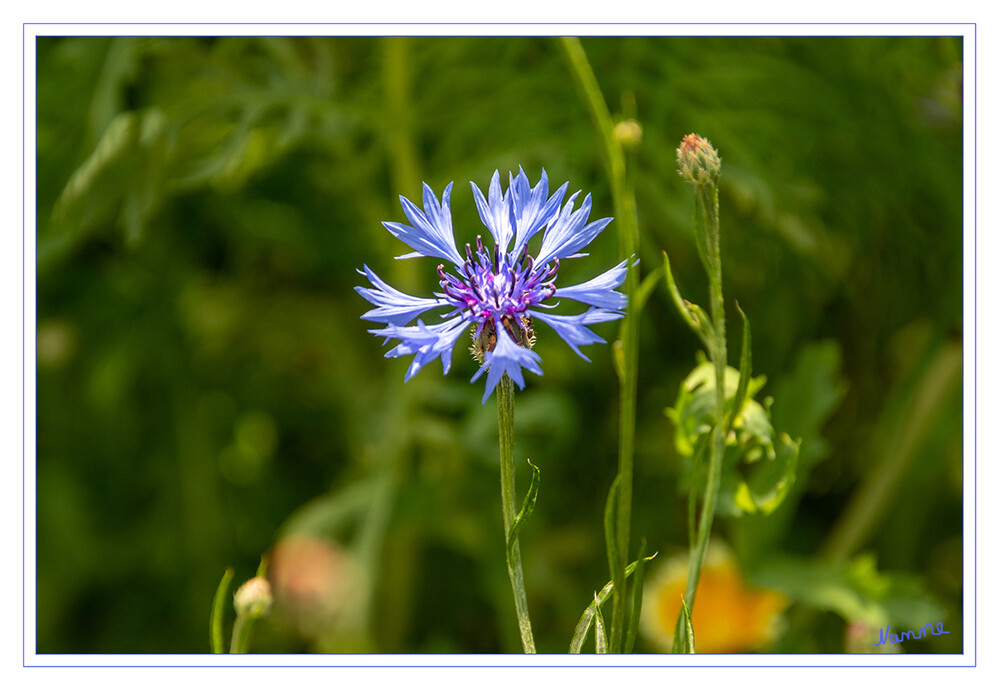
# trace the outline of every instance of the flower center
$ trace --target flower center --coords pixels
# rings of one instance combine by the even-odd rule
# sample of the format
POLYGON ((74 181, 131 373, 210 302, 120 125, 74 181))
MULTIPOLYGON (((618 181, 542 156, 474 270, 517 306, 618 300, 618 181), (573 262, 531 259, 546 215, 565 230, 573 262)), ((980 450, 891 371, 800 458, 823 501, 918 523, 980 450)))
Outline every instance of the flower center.
POLYGON ((526 310, 552 297, 556 291, 554 284, 559 264, 557 259, 545 266, 535 267, 533 257, 528 255, 526 245, 517 257, 500 251, 497 243, 491 253, 478 236, 476 250, 466 243, 466 262, 461 266, 455 266, 457 276, 446 272, 442 264, 437 267, 442 291, 439 295, 476 324, 473 334, 473 352, 482 353, 490 351, 495 347, 497 324, 501 324, 518 345, 531 348, 534 339, 531 321, 526 310))

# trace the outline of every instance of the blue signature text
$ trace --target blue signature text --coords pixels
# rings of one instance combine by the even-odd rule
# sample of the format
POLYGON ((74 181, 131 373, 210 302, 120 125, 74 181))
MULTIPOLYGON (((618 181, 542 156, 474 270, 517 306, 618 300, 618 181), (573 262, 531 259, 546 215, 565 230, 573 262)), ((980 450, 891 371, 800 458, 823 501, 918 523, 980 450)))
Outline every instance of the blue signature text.
POLYGON ((880 630, 880 641, 874 644, 877 647, 887 643, 896 644, 908 639, 924 639, 927 635, 927 630, 935 636, 950 633, 943 629, 943 622, 937 622, 934 627, 934 623, 929 623, 922 628, 917 632, 911 630, 903 631, 900 635, 890 632, 890 625, 880 630))

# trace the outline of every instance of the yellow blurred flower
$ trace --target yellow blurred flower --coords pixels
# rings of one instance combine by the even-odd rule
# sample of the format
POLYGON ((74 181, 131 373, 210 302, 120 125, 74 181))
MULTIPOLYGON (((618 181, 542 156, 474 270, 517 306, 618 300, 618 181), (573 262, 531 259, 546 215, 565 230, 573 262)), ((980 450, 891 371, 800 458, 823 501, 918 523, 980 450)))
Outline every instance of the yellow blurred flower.
MULTIPOLYGON (((735 653, 751 651, 773 641, 777 634, 782 614, 787 606, 787 598, 780 593, 748 586, 728 549, 724 545, 712 543, 708 549, 701 575, 692 616, 696 653, 735 653)), ((672 650, 674 628, 681 606, 681 596, 685 593, 689 557, 685 554, 669 560, 656 572, 650 574, 645 586, 641 621, 642 631, 649 641, 664 651, 672 650)))

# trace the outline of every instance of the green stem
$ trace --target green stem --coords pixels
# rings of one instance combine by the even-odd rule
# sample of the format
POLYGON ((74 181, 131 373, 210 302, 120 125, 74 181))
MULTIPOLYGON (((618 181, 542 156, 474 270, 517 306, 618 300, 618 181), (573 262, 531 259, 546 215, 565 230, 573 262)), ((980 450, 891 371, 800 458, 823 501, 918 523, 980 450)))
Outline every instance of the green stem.
POLYGON ((727 354, 720 246, 720 231, 717 186, 712 184, 698 186, 697 203, 702 213, 706 242, 705 268, 710 281, 710 304, 714 333, 714 340, 711 354, 716 375, 715 425, 712 432, 708 476, 696 541, 690 558, 685 599, 692 614, 701 571, 705 557, 720 488, 722 464, 725 448, 725 373, 727 366, 727 354))
MULTIPOLYGON (((617 528, 616 563, 611 569, 611 578, 614 585, 613 604, 609 644, 609 652, 620 652, 624 631, 628 628, 627 585, 624 573, 629 557, 638 374, 638 308, 631 308, 621 324, 619 385, 620 397, 618 485, 616 524, 617 528)), ((624 152, 614 135, 614 124, 594 73, 579 39, 574 37, 562 37, 561 45, 600 136, 601 149, 610 180, 621 254, 629 260, 638 253, 638 231, 636 206, 633 192, 628 185, 624 152)), ((637 269, 633 267, 626 274, 624 288, 629 299, 633 299, 638 287, 637 269)))
POLYGON ((501 493, 507 557, 507 565, 513 591, 522 644, 525 653, 536 653, 528 609, 519 542, 516 536, 510 544, 511 531, 516 515, 515 469, 513 456, 514 436, 514 383, 505 373, 496 388, 497 394, 500 460, 501 493))
POLYGON ((233 626, 230 650, 230 654, 239 654, 246 653, 249 644, 250 634, 254 621, 251 619, 246 619, 237 615, 233 626))

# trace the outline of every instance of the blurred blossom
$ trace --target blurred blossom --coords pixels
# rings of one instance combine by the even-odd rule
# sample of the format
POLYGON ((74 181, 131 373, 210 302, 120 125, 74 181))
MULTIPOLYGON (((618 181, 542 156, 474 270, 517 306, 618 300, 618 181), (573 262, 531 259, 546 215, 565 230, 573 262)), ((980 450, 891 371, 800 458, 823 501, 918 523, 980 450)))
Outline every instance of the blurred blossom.
MULTIPOLYGON (((737 653, 750 651, 772 642, 779 631, 782 613, 787 605, 786 597, 780 593, 754 588, 746 584, 727 547, 713 542, 708 549, 702 571, 692 615, 696 653, 737 653)), ((684 554, 666 561, 657 571, 650 573, 646 582, 641 620, 642 631, 653 644, 665 651, 672 650, 673 634, 686 586, 688 570, 688 556, 684 554)))
POLYGON ((273 585, 276 610, 296 627, 304 637, 315 638, 335 628, 354 625, 359 603, 364 599, 365 582, 358 564, 350 553, 333 541, 306 535, 293 535, 283 539, 274 548, 270 557, 268 575, 273 585))
POLYGON ((75 353, 77 342, 76 330, 70 323, 62 320, 52 319, 40 323, 37 330, 36 351, 39 364, 51 367, 63 366, 75 353))
POLYGON ((878 645, 880 637, 880 629, 862 621, 852 621, 845 627, 844 652, 850 654, 889 653, 898 653, 902 650, 898 645, 887 642, 878 645))

